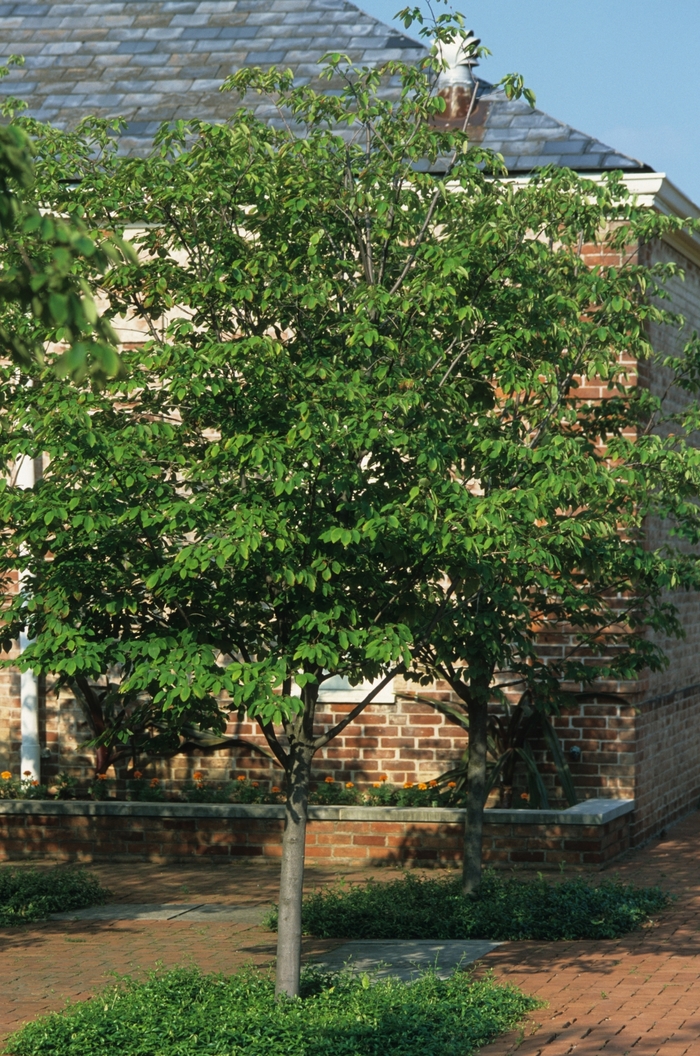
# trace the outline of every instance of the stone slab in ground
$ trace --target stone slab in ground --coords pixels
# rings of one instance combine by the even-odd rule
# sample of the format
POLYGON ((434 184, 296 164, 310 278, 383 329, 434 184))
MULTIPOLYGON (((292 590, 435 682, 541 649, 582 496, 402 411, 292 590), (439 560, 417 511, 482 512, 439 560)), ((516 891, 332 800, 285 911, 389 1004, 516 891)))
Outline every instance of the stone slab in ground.
POLYGON ((500 943, 477 940, 449 941, 417 940, 365 940, 345 943, 315 963, 329 971, 337 971, 347 966, 358 972, 376 973, 377 979, 393 976, 406 981, 415 978, 420 971, 433 967, 439 978, 448 978, 454 970, 472 963, 494 950, 500 943))
POLYGON ((270 908, 269 905, 246 906, 203 903, 188 904, 180 903, 152 904, 120 903, 94 906, 88 908, 53 914, 49 917, 53 921, 86 921, 137 920, 156 920, 213 921, 222 920, 240 923, 260 924, 270 908))

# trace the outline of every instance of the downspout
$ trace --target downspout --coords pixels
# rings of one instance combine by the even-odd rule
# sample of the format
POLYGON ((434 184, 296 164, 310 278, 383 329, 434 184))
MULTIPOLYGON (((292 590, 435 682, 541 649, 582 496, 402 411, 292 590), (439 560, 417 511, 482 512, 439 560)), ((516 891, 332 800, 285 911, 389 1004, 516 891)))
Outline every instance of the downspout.
MULTIPOLYGON (((20 704, 21 732, 21 752, 20 775, 40 782, 41 750, 39 735, 39 704, 38 679, 32 670, 26 670, 21 673, 20 704)), ((27 456, 23 456, 18 467, 16 479, 17 486, 25 489, 32 488, 35 483, 35 472, 33 459, 27 456)), ((20 654, 27 648, 30 641, 24 631, 19 635, 20 654)), ((26 582, 28 573, 21 571, 19 575, 20 589, 26 582)))

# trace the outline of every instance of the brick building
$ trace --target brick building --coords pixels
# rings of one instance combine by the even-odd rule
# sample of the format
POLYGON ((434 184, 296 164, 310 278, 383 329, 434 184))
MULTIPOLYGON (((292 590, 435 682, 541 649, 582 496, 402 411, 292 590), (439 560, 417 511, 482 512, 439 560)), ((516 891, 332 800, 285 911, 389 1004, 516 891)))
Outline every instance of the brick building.
MULTIPOLYGON (((298 80, 313 81, 322 55, 332 48, 363 64, 420 57, 422 45, 342 0, 122 0, 106 2, 38 0, 32 3, 0 3, 0 56, 23 54, 27 61, 0 84, 0 92, 24 99, 32 116, 69 128, 86 114, 127 119, 120 147, 125 152, 144 153, 160 121, 196 117, 216 122, 228 118, 232 100, 217 90, 224 77, 240 66, 277 64, 293 70, 298 80)), ((632 841, 640 842, 695 805, 700 795, 700 599, 692 594, 677 599, 688 636, 666 644, 671 666, 663 674, 648 674, 633 683, 606 686, 581 696, 578 706, 558 721, 565 749, 581 748, 581 759, 570 764, 581 797, 635 798, 632 841)), ((502 154, 512 177, 525 179, 535 167, 550 164, 569 167, 590 176, 621 169, 629 189, 650 208, 674 215, 698 217, 700 210, 663 175, 520 101, 508 101, 501 91, 480 80, 471 122, 473 140, 502 154)), ((435 711, 411 698, 412 688, 397 681, 357 722, 317 757, 317 775, 331 774, 358 782, 371 781, 383 772, 396 782, 428 780, 446 769, 464 751, 465 732, 435 711)), ((38 687, 42 778, 49 781, 66 769, 85 779, 93 766, 92 756, 79 748, 90 732, 77 704, 66 698, 59 701, 42 686, 38 687)), ((229 730, 244 743, 223 753, 178 756, 170 765, 171 776, 179 781, 198 769, 223 780, 238 772, 265 777, 274 767, 253 724, 242 719, 229 730)), ((675 308, 685 314, 691 328, 700 328, 700 241, 676 235, 666 243, 644 248, 655 259, 676 259, 685 270, 685 282, 675 281, 671 288, 675 308)), ((5 674, 0 687, 0 767, 19 771, 21 732, 19 675, 5 674)), ((348 707, 356 693, 341 684, 327 685, 321 695, 327 710, 320 723, 348 707)), ((277 110, 252 99, 259 115, 276 122, 277 110)), ((641 383, 661 387, 663 378, 641 376, 641 383)), ((652 335, 659 348, 672 339, 668 333, 652 335)), ((598 251, 589 246, 588 260, 598 251)))

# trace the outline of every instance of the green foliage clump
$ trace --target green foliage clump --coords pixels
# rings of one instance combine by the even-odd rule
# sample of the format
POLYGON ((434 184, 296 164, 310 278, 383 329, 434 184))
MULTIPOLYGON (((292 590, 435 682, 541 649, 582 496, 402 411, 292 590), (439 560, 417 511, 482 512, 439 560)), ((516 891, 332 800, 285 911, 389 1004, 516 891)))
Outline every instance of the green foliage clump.
POLYGON ((340 782, 327 777, 324 782, 318 783, 315 789, 309 793, 309 803, 316 805, 359 805, 364 803, 364 797, 362 793, 353 782, 340 782))
POLYGON ((490 978, 475 981, 468 973, 457 972, 445 982, 428 973, 411 985, 392 979, 370 983, 368 976, 305 974, 301 999, 275 1001, 273 980, 251 968, 231 977, 206 976, 193 969, 178 969, 140 983, 127 979, 93 999, 29 1024, 7 1043, 7 1051, 15 1056, 121 1056, 193 1056, 208 1052, 214 1056, 429 1056, 467 1056, 514 1026, 539 1003, 512 987, 499 986, 490 978))
POLYGON ((54 788, 55 797, 60 800, 70 800, 75 799, 77 795, 78 785, 77 779, 66 772, 61 772, 58 775, 54 788))
POLYGON ((12 926, 40 920, 55 912, 64 912, 104 903, 108 893, 100 884, 96 877, 87 872, 58 869, 43 870, 27 869, 13 869, 5 867, 0 870, 0 926, 12 926))
POLYGON ((211 783, 195 776, 193 781, 184 788, 182 795, 183 800, 192 803, 280 803, 280 789, 275 786, 276 791, 272 791, 266 784, 262 785, 257 781, 252 781, 247 777, 239 776, 236 780, 222 783, 211 783))
MULTIPOLYGON (((495 941, 518 940, 570 940, 615 938, 638 928, 670 901, 659 888, 640 888, 608 880, 594 887, 581 877, 552 883, 541 876, 524 881, 491 873, 486 874, 476 897, 464 897, 459 878, 421 878, 408 874, 399 880, 328 888, 315 892, 303 901, 303 930, 320 938, 432 940, 485 939, 495 941)), ((266 922, 276 928, 276 910, 266 922)))
POLYGON ((318 784, 315 790, 310 793, 309 800, 310 804, 327 805, 348 805, 418 807, 460 807, 464 805, 464 793, 458 790, 454 782, 441 786, 435 780, 417 783, 407 783, 400 787, 382 780, 363 790, 359 789, 351 782, 345 783, 326 778, 324 782, 318 784))
POLYGON ((127 794, 127 798, 131 801, 162 802, 166 799, 165 791, 160 780, 154 777, 150 779, 139 776, 130 780, 127 794))
POLYGON ((17 799, 28 800, 48 798, 48 787, 29 777, 14 778, 9 771, 3 771, 0 775, 0 799, 17 799))

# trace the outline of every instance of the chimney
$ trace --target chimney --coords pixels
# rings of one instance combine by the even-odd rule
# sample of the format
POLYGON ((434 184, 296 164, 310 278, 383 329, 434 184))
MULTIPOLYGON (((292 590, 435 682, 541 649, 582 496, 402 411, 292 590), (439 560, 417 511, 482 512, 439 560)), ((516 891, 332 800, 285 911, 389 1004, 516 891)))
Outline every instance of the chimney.
POLYGON ((456 38, 451 44, 441 43, 439 46, 441 58, 448 63, 447 68, 438 76, 437 89, 439 96, 445 100, 446 106, 444 113, 436 117, 436 123, 451 128, 461 127, 468 114, 473 94, 476 90, 476 83, 472 70, 479 63, 475 53, 481 41, 473 35, 473 31, 469 31, 465 39, 456 38))

